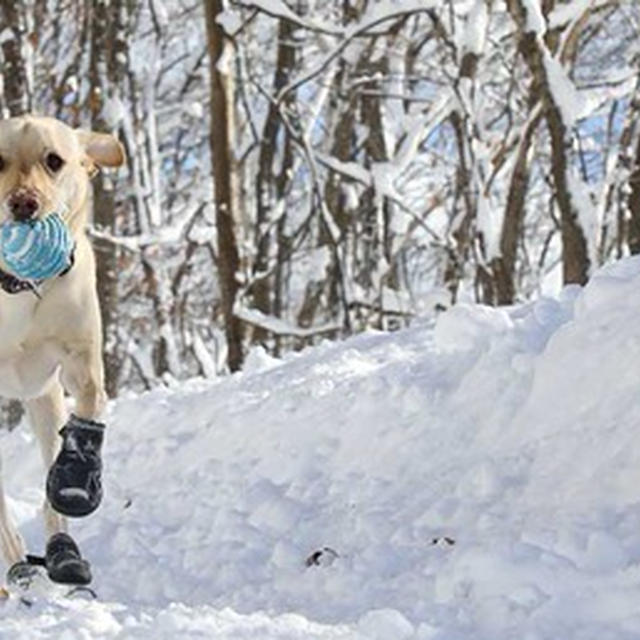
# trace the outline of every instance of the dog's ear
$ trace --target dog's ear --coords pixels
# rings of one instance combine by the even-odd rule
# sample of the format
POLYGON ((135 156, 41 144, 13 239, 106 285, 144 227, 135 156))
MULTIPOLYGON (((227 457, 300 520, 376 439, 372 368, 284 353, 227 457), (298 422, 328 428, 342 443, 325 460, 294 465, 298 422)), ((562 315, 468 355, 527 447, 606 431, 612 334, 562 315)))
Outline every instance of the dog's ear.
POLYGON ((125 154, 123 146, 113 135, 102 133, 98 133, 81 129, 76 131, 80 144, 89 158, 97 165, 101 167, 116 167, 122 165, 125 160, 125 154))

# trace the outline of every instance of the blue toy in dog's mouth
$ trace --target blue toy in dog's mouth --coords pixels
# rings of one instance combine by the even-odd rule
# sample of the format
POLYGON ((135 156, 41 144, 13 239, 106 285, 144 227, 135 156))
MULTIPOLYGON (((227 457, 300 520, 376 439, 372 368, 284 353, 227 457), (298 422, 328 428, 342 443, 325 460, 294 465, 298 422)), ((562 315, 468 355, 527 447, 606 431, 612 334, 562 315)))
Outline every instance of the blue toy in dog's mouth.
POLYGON ((54 212, 41 219, 22 222, 10 221, 0 225, 0 255, 7 266, 15 276, 24 280, 39 281, 54 277, 65 271, 71 265, 74 243, 69 229, 58 213, 54 212))

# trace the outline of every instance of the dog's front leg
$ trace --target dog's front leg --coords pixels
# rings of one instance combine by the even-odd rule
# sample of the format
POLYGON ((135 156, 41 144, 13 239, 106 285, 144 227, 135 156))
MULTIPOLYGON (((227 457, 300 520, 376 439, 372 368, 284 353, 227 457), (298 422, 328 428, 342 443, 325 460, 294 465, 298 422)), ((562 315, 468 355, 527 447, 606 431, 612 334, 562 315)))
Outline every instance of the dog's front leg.
POLYGON ((101 346, 100 342, 92 342, 79 346, 73 346, 66 349, 62 367, 62 381, 64 388, 75 398, 75 415, 81 419, 91 421, 99 420, 106 403, 106 395, 104 391, 104 378, 102 361, 101 346))
MULTIPOLYGON (((67 418, 62 387, 57 381, 41 397, 25 401, 25 405, 33 431, 37 439, 45 467, 48 471, 59 451, 58 433, 67 418)), ((49 538, 55 534, 66 531, 66 519, 54 510, 47 499, 43 509, 44 513, 45 527, 49 538)))
POLYGON ((47 497, 55 510, 67 516, 80 517, 92 513, 98 506, 102 497, 101 473, 102 467, 100 453, 106 425, 98 421, 107 399, 104 390, 100 343, 96 341, 82 344, 76 344, 66 349, 62 365, 62 383, 75 399, 76 403, 75 411, 61 431, 63 440, 61 449, 48 474, 47 481, 47 497))

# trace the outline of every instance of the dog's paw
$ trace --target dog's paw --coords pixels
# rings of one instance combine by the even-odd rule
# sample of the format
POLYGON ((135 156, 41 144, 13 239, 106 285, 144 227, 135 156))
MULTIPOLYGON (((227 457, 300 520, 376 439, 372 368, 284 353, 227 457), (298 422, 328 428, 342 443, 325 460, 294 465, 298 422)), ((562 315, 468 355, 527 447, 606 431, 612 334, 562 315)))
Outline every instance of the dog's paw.
POLYGON ((97 509, 102 499, 102 490, 101 479, 102 463, 100 455, 105 425, 96 422, 84 420, 72 415, 68 423, 61 431, 63 439, 62 447, 47 476, 47 497, 53 509, 64 515, 72 517, 82 517, 88 515, 97 509))

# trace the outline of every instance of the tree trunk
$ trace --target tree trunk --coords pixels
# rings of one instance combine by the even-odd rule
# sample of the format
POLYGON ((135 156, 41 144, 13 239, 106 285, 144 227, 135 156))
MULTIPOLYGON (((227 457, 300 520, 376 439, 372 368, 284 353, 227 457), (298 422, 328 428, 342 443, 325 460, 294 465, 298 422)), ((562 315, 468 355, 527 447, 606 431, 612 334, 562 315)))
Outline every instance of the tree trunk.
POLYGON ((635 255, 640 253, 640 135, 638 135, 633 163, 629 179, 629 186, 628 205, 630 216, 628 224, 628 241, 630 252, 635 255))
MULTIPOLYGON (((126 40, 128 13, 123 5, 123 0, 91 0, 91 11, 92 21, 90 71, 91 88, 89 101, 92 130, 113 133, 110 123, 105 121, 103 108, 106 100, 119 98, 119 88, 124 79, 127 44, 126 40)), ((98 238, 94 242, 96 254, 96 269, 97 287, 101 311, 106 392, 111 397, 117 396, 120 361, 118 350, 118 249, 116 244, 108 240, 98 238)), ((123 206, 122 198, 117 199, 113 179, 109 176, 99 173, 94 181, 94 223, 97 228, 114 235, 116 231, 115 211, 123 206)))
POLYGON ((0 5, 3 30, 3 36, 1 46, 3 55, 2 72, 5 104, 11 116, 18 116, 31 111, 31 93, 29 85, 24 51, 26 32, 25 3, 11 0, 4 0, 0 5))
MULTIPOLYGON (((481 143, 479 125, 475 111, 476 76, 480 60, 483 54, 482 48, 477 46, 469 48, 464 44, 456 55, 458 73, 454 83, 454 90, 459 102, 451 113, 449 119, 454 132, 458 157, 455 178, 454 214, 451 226, 451 236, 455 245, 448 247, 445 275, 445 284, 455 301, 460 282, 464 274, 464 268, 474 248, 477 247, 476 284, 481 291, 481 300, 489 305, 493 302, 495 286, 490 272, 486 266, 485 238, 477 228, 478 206, 483 186, 477 165, 479 161, 475 153, 476 143, 481 143)), ((439 19, 432 15, 432 20, 440 37, 447 43, 451 41, 439 19)), ((472 14, 477 7, 482 7, 486 0, 477 0, 477 5, 470 5, 467 21, 472 20, 472 14)), ((490 13, 492 2, 487 0, 484 10, 490 13)), ((474 29, 478 26, 468 24, 465 29, 474 29)))
POLYGON ((563 244, 563 280, 565 284, 573 283, 586 284, 589 275, 590 261, 586 235, 579 221, 578 204, 574 200, 570 183, 570 155, 572 143, 572 135, 565 124, 561 106, 557 101, 552 89, 545 64, 545 52, 549 58, 552 55, 544 41, 536 32, 528 29, 526 5, 521 0, 508 0, 509 8, 520 30, 520 48, 527 64, 541 93, 545 116, 551 139, 551 169, 561 220, 561 233, 563 244))
MULTIPOLYGON (((277 104, 270 102, 261 138, 256 183, 255 258, 253 268, 254 281, 250 291, 253 306, 266 315, 274 315, 275 299, 278 294, 274 290, 276 284, 275 279, 266 275, 269 268, 269 257, 274 253, 272 245, 279 241, 279 234, 271 223, 271 213, 284 194, 277 184, 278 180, 274 168, 279 136, 282 131, 282 125, 277 104)), ((280 19, 278 27, 278 45, 275 75, 273 85, 273 93, 277 95, 280 89, 288 83, 295 59, 295 50, 291 40, 294 29, 291 21, 280 19)), ((261 327, 256 327, 253 336, 254 342, 263 342, 267 336, 267 330, 261 327)))
POLYGON ((218 266, 223 316, 228 350, 228 366, 231 371, 239 370, 243 364, 242 336, 242 324, 233 311, 239 288, 236 275, 239 267, 239 253, 236 236, 235 220, 238 212, 237 189, 237 175, 233 153, 234 125, 234 99, 232 70, 228 67, 232 53, 231 45, 221 26, 215 20, 224 8, 222 0, 205 0, 205 11, 210 67, 210 85, 211 91, 210 114, 211 121, 210 142, 214 182, 218 252, 218 266))
POLYGON ((492 260, 490 265, 495 286, 495 298, 494 303, 500 305, 514 304, 516 294, 515 269, 518 243, 521 235, 525 214, 526 195, 529 182, 529 172, 528 157, 532 142, 533 135, 537 128, 540 118, 536 116, 524 129, 518 148, 509 186, 505 211, 501 229, 500 246, 500 255, 492 260))

